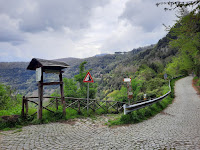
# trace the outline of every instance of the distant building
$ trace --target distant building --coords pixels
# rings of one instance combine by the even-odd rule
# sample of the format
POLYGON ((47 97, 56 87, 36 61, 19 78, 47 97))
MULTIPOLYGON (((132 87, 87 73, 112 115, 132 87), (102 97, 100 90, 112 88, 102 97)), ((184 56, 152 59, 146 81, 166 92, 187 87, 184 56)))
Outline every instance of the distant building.
POLYGON ((127 54, 129 52, 115 52, 115 54, 127 54))
POLYGON ((122 54, 122 52, 115 52, 115 54, 122 54))

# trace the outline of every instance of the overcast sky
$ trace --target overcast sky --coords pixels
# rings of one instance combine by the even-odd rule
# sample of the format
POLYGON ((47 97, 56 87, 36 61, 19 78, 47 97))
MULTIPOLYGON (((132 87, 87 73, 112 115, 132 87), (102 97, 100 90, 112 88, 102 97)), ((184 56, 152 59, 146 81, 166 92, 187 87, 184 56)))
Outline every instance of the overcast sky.
POLYGON ((0 62, 5 61, 29 61, 33 58, 53 59, 71 57, 83 58, 92 56, 103 53, 113 53, 117 51, 129 51, 135 48, 157 43, 159 39, 166 35, 165 27, 161 24, 173 25, 176 19, 174 11, 168 12, 170 11, 165 12, 162 7, 157 7, 155 4, 160 1, 166 1, 164 0, 0 0, 0 62))

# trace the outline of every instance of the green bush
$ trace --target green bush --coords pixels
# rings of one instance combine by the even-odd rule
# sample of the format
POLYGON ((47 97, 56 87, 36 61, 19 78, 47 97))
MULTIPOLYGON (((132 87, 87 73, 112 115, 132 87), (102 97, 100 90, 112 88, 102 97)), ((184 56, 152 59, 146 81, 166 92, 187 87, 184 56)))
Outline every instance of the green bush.
POLYGON ((154 89, 156 90, 149 91, 145 94, 147 94, 147 99, 156 98, 158 93, 158 89, 154 89))
POLYGON ((13 91, 10 86, 7 86, 0 83, 0 110, 7 110, 20 104, 22 99, 22 96, 20 94, 16 94, 14 89, 13 91))
POLYGON ((199 86, 200 86, 200 79, 198 80, 196 85, 199 86))
POLYGON ((138 96, 137 94, 136 100, 143 100, 144 98, 144 94, 145 93, 141 92, 139 94, 138 92, 138 96))

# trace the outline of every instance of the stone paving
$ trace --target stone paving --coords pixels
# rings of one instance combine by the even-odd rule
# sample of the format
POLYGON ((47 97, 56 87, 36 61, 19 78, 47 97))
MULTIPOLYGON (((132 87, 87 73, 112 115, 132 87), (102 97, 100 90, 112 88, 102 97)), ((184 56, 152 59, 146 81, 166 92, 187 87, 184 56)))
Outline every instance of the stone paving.
POLYGON ((192 87, 191 83, 192 81, 192 77, 187 77, 176 82, 176 97, 173 103, 161 113, 152 118, 141 123, 125 126, 111 128, 104 126, 95 126, 92 122, 86 121, 87 122, 79 121, 73 123, 75 124, 63 123, 53 123, 41 125, 35 125, 23 127, 21 132, 2 132, 2 140, 0 144, 0 150, 8 149, 27 150, 31 149, 35 150, 54 149, 64 150, 93 149, 105 150, 112 149, 116 150, 121 149, 142 149, 146 150, 155 149, 200 149, 200 99, 196 92, 192 87))

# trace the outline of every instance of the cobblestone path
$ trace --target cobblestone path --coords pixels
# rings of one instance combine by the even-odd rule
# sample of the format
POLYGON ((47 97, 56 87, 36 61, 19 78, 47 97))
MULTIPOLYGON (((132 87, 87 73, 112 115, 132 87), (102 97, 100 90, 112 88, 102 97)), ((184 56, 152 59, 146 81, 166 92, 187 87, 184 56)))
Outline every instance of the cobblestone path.
POLYGON ((131 125, 112 128, 109 128, 105 126, 97 127, 90 123, 78 121, 73 124, 61 123, 54 123, 42 125, 35 125, 23 127, 21 132, 2 132, 2 141, 0 145, 0 149, 42 149, 40 150, 49 149, 106 149, 123 149, 127 150, 134 149, 143 149, 147 150, 152 149, 200 149, 200 99, 196 92, 192 87, 191 83, 192 81, 192 77, 187 77, 176 82, 176 97, 173 103, 163 112, 150 119, 138 124, 131 125))

